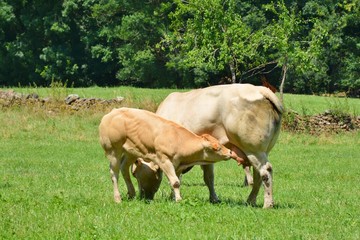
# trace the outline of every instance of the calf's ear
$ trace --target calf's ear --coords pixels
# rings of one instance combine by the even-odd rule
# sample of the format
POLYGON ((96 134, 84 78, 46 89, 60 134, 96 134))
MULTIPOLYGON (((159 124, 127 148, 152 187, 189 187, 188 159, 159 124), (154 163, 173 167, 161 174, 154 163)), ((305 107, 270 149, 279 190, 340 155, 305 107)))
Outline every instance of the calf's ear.
POLYGON ((152 170, 157 171, 158 171, 160 167, 158 167, 160 166, 152 162, 149 162, 148 165, 152 170))
POLYGON ((143 164, 142 163, 141 159, 137 159, 134 163, 134 164, 131 165, 131 171, 133 175, 134 175, 138 167, 139 167, 143 164))
POLYGON ((213 141, 211 141, 211 146, 214 151, 218 151, 220 149, 220 145, 217 143, 213 141))
POLYGON ((220 149, 221 148, 220 144, 217 139, 212 136, 208 134, 205 134, 201 135, 202 138, 209 142, 212 149, 216 151, 220 149))
POLYGON ((202 134, 201 136, 204 140, 211 141, 213 137, 211 135, 207 134, 202 134))
POLYGON ((141 166, 142 164, 142 160, 141 159, 137 159, 135 162, 136 166, 141 166))
POLYGON ((155 163, 154 167, 155 171, 158 171, 160 169, 159 165, 156 165, 155 163))

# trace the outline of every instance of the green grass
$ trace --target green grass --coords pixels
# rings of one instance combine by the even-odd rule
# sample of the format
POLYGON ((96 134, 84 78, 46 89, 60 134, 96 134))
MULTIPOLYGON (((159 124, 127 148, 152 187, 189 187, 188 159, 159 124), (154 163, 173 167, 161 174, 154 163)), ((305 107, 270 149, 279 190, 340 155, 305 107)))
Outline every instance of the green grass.
POLYGON ((284 94, 284 104, 287 109, 291 109, 297 112, 302 115, 312 115, 322 113, 327 110, 331 109, 336 111, 350 114, 354 116, 360 115, 360 99, 350 98, 328 97, 323 96, 307 95, 284 94))
MULTIPOLYGON (((165 178, 153 202, 125 199, 120 205, 113 202, 112 187, 108 170, 108 162, 103 153, 98 141, 97 127, 104 112, 84 111, 69 114, 65 112, 50 112, 45 109, 35 109, 27 107, 17 107, 10 109, 1 109, 0 117, 0 239, 174 239, 360 239, 359 161, 360 157, 360 132, 332 135, 315 136, 282 132, 278 141, 270 156, 274 171, 274 196, 276 204, 274 209, 266 210, 262 209, 263 197, 261 192, 258 198, 258 207, 249 207, 244 204, 250 190, 241 186, 244 174, 235 161, 221 162, 215 165, 215 187, 223 203, 214 205, 208 202, 208 192, 203 183, 201 170, 198 166, 184 176, 181 189, 183 200, 180 204, 169 200, 170 188, 165 178)), ((93 88, 73 92, 89 97, 114 97, 118 94, 116 89, 93 88)), ((123 196, 127 193, 122 179, 120 185, 120 191, 123 196)), ((144 99, 153 94, 147 90, 142 90, 144 99)))

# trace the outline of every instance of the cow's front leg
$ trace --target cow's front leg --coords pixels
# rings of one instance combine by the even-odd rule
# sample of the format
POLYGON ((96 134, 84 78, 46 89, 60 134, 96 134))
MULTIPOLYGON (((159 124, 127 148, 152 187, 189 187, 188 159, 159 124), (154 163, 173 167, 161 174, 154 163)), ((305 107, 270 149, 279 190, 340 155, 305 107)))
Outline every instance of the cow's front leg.
POLYGON ((219 203, 220 201, 215 191, 214 184, 214 164, 210 164, 208 165, 202 165, 201 167, 203 171, 203 178, 206 185, 208 187, 210 196, 209 197, 211 203, 219 203))

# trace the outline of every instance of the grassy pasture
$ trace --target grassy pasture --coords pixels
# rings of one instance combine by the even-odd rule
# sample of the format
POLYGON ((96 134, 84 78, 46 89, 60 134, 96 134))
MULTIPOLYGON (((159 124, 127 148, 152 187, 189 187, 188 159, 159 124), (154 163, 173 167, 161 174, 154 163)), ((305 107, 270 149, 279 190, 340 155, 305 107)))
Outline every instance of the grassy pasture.
MULTIPOLYGON (((140 106, 144 106, 143 102, 146 101, 158 104, 170 93, 174 91, 186 91, 186 89, 152 89, 128 87, 106 88, 95 87, 89 88, 73 88, 63 87, 46 88, 13 88, 15 91, 23 93, 36 93, 41 97, 46 97, 51 96, 60 100, 62 100, 69 94, 77 94, 81 97, 93 97, 109 99, 121 96, 131 100, 131 105, 140 106)), ((359 99, 349 98, 326 97, 310 95, 306 95, 284 94, 284 104, 286 108, 291 109, 303 115, 310 115, 322 113, 326 110, 331 109, 346 112, 352 115, 360 115, 360 103, 359 99)))
MULTIPOLYGON (((274 169, 274 194, 276 205, 274 209, 266 210, 262 209, 263 197, 261 192, 258 198, 259 207, 249 207, 244 204, 250 189, 241 187, 244 175, 235 161, 221 162, 215 165, 215 187, 223 203, 213 205, 208 202, 208 192, 203 183, 201 169, 197 167, 184 176, 181 191, 184 200, 179 204, 169 200, 170 188, 165 178, 153 202, 126 199, 120 204, 114 204, 112 196, 112 185, 109 177, 107 161, 98 142, 97 126, 104 112, 86 111, 72 113, 62 112, 50 112, 46 110, 27 107, 16 107, 9 109, 0 109, 0 239, 170 239, 360 239, 360 188, 359 183, 360 131, 344 134, 315 136, 282 132, 278 141, 270 156, 274 169)), ((113 89, 92 88, 88 89, 40 89, 15 89, 22 91, 36 92, 43 97, 56 93, 62 98, 71 92, 86 97, 112 98, 118 96, 128 96, 147 101, 159 101, 172 90, 165 90, 129 89, 134 93, 127 93, 127 88, 113 89)), ((321 112, 331 107, 325 103, 331 100, 313 96, 309 106, 310 96, 285 95, 285 101, 291 97, 291 107, 302 113, 302 108, 311 113, 321 112)), ((348 99, 348 104, 354 112, 360 113, 359 99, 348 99)), ((121 178, 120 183, 120 192, 125 197, 126 189, 121 178)))

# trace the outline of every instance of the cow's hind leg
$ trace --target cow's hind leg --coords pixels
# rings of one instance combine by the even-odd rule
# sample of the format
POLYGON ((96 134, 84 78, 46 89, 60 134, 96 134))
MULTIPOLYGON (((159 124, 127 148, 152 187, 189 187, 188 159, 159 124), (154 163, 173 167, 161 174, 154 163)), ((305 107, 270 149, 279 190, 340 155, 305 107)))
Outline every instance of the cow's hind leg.
POLYGON ((272 168, 272 164, 271 166, 270 162, 265 162, 267 163, 263 166, 262 167, 260 171, 260 175, 264 186, 264 208, 270 208, 274 206, 273 195, 273 183, 272 168))
MULTIPOLYGON (((245 178, 244 181, 243 186, 252 186, 253 184, 253 175, 252 177, 250 166, 245 166, 244 169, 245 174, 245 178)), ((247 157, 244 152, 243 152, 236 146, 230 143, 229 142, 226 146, 236 153, 239 157, 243 159, 247 162, 248 161, 247 157)))
POLYGON ((117 158, 116 158, 114 154, 107 154, 107 158, 109 159, 110 163, 110 172, 112 183, 113 183, 114 199, 116 203, 120 203, 122 199, 118 188, 118 183, 120 164, 120 160, 117 158))
POLYGON ((248 158, 254 168, 253 174, 254 178, 254 182, 252 190, 246 202, 254 206, 256 204, 256 200, 262 181, 264 188, 264 203, 263 208, 271 208, 274 204, 272 191, 273 193, 272 165, 268 161, 265 153, 257 155, 248 155, 248 158))
POLYGON ((135 197, 136 193, 135 194, 135 189, 132 183, 129 171, 130 169, 130 167, 136 160, 137 159, 131 156, 125 156, 121 164, 121 169, 122 175, 124 179, 127 186, 128 193, 127 193, 129 198, 131 199, 135 197))
POLYGON ((245 166, 247 167, 244 167, 245 176, 243 186, 252 186, 254 182, 253 177, 251 173, 251 169, 250 166, 245 166))

